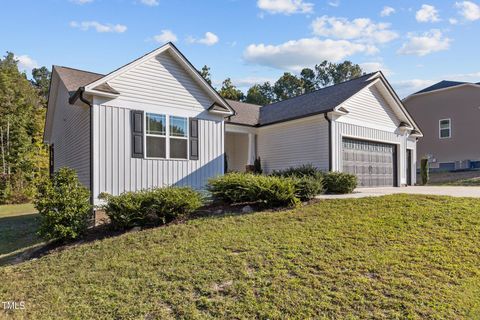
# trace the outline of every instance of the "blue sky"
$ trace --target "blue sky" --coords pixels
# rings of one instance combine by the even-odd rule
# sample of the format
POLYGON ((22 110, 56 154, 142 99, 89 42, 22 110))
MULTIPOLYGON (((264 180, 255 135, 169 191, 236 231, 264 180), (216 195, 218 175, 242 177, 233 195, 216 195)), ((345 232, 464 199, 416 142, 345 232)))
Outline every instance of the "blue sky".
POLYGON ((402 97, 440 80, 480 81, 480 68, 479 61, 480 1, 419 1, 275 0, 80 0, 2 1, 2 18, 0 22, 0 51, 13 51, 20 61, 21 68, 29 72, 32 67, 55 64, 103 73, 108 73, 168 41, 173 41, 198 69, 207 64, 211 69, 214 85, 219 86, 222 80, 229 77, 244 90, 255 82, 274 81, 285 71, 297 72, 304 66, 310 67, 326 59, 338 62, 347 59, 359 64, 367 71, 382 69, 402 97))

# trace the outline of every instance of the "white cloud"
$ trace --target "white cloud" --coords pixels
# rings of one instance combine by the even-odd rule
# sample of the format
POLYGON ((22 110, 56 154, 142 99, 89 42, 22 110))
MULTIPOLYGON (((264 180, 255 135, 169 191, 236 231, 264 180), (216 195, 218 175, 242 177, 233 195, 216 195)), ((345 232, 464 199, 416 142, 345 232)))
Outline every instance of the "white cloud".
POLYGON ((166 29, 162 30, 161 29, 161 33, 157 35, 156 34, 153 38, 156 42, 161 43, 171 42, 175 42, 178 40, 176 35, 170 30, 166 29))
POLYGON ((148 6, 158 6, 159 4, 158 0, 140 0, 141 3, 148 6))
POLYGON ((219 42, 219 37, 215 34, 211 32, 206 32, 203 38, 197 39, 192 37, 188 37, 187 40, 187 42, 192 43, 196 43, 203 44, 209 46, 211 46, 219 42))
POLYGON ((95 0, 70 0, 71 2, 82 5, 83 4, 90 3, 94 1, 95 0))
POLYGON ((384 17, 389 16, 392 14, 396 12, 396 11, 393 7, 387 6, 385 6, 380 13, 380 16, 384 17))
POLYGON ((333 1, 329 1, 328 4, 329 5, 333 7, 339 7, 340 5, 340 0, 331 0, 333 1))
POLYGON ((316 19, 312 22, 312 27, 314 34, 320 36, 351 40, 356 39, 362 41, 374 43, 386 43, 398 37, 398 34, 390 29, 390 24, 386 23, 379 23, 377 24, 367 18, 358 18, 353 20, 349 20, 345 18, 335 17, 323 16, 316 19))
POLYGON ((382 71, 386 77, 392 74, 391 70, 384 66, 385 65, 381 62, 365 62, 359 64, 363 71, 367 73, 369 73, 377 71, 382 71))
POLYGON ((304 2, 303 0, 257 0, 257 7, 272 14, 284 14, 288 15, 298 13, 312 13, 314 7, 313 3, 304 2))
POLYGON ((405 43, 402 46, 398 51, 399 54, 407 55, 411 55, 424 56, 429 54, 435 52, 446 50, 450 47, 451 39, 444 37, 441 31, 437 29, 433 29, 420 35, 409 34, 408 37, 409 40, 405 43))
POLYGON ((438 81, 433 80, 413 79, 409 79, 411 80, 406 80, 394 82, 393 81, 392 85, 397 93, 401 98, 405 97, 413 93, 421 90, 427 87, 432 85, 438 81))
POLYGON ((18 67, 20 71, 30 71, 34 68, 36 68, 39 66, 38 65, 37 61, 31 58, 30 56, 26 55, 19 55, 21 56, 17 56, 13 57, 18 61, 18 67))
POLYGON ((469 1, 463 1, 461 2, 456 2, 455 5, 459 10, 459 14, 463 16, 466 20, 472 21, 479 20, 480 18, 480 6, 473 2, 469 1))
POLYGON ((448 20, 451 25, 455 25, 458 24, 458 20, 454 18, 449 18, 449 20, 448 20))
POLYGON ((436 22, 440 21, 440 20, 437 9, 435 7, 431 5, 423 4, 420 9, 416 12, 416 20, 419 22, 436 22))
POLYGON ((103 24, 96 21, 81 21, 83 22, 70 21, 70 26, 74 28, 77 28, 83 31, 86 31, 92 28, 96 30, 96 32, 103 33, 111 32, 116 33, 122 33, 126 31, 127 29, 128 28, 124 25, 118 24, 112 25, 114 24, 103 24))
POLYGON ((327 60, 336 62, 354 54, 359 53, 373 54, 378 51, 374 46, 365 44, 355 43, 345 40, 330 40, 332 39, 321 40, 317 38, 303 38, 305 39, 292 40, 279 45, 252 44, 247 47, 243 55, 244 59, 249 63, 272 67, 283 70, 289 70, 298 72, 304 67, 310 67, 323 61, 327 60))

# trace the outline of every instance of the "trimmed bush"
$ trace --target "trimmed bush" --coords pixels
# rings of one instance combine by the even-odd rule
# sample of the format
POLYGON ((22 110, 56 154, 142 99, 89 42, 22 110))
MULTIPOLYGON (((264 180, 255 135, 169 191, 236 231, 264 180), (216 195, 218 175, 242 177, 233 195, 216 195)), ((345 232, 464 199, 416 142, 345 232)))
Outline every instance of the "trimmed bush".
POLYGON ((230 173, 216 178, 209 179, 208 189, 216 201, 221 201, 229 204, 248 203, 256 203, 262 206, 270 208, 282 206, 293 206, 297 205, 299 201, 295 194, 295 180, 278 177, 249 174, 239 173, 230 173))
POLYGON ((293 178, 295 183, 295 193, 298 198, 302 201, 304 201, 312 199, 316 196, 324 192, 324 188, 323 175, 319 175, 315 176, 306 176, 298 178, 293 178))
POLYGON ((298 167, 291 167, 286 169, 280 170, 274 170, 271 174, 272 176, 291 177, 298 177, 296 178, 307 176, 312 176, 316 177, 323 174, 323 172, 318 169, 311 164, 305 164, 307 165, 302 165, 298 167))
POLYGON ((160 220, 161 223, 167 223, 181 217, 186 217, 203 205, 202 197, 199 193, 188 187, 170 187, 166 188, 159 188, 137 192, 126 192, 117 196, 107 195, 101 196, 107 203, 101 207, 106 213, 115 227, 121 229, 125 229, 133 227, 146 225, 160 220))
POLYGON ((41 223, 38 234, 45 239, 50 240, 71 240, 79 237, 84 234, 88 227, 88 220, 91 216, 90 193, 79 181, 75 171, 68 168, 61 168, 55 173, 51 179, 46 179, 38 184, 38 192, 34 201, 35 208, 37 209, 41 217, 41 223))
POLYGON ((188 216, 203 205, 203 199, 201 194, 188 187, 171 187, 167 188, 161 188, 155 189, 146 193, 145 205, 164 223, 170 222, 179 218, 183 218, 188 216))
POLYGON ((334 193, 341 194, 352 193, 355 188, 356 188, 357 184, 357 178, 355 175, 341 172, 329 172, 325 174, 324 180, 326 191, 329 193, 334 193))
POLYGON ((146 196, 146 192, 142 191, 140 192, 125 192, 117 196, 113 196, 108 194, 101 194, 98 198, 105 200, 106 204, 101 207, 109 218, 113 226, 119 229, 125 229, 140 225, 144 225, 153 220, 154 216, 145 205, 146 196))

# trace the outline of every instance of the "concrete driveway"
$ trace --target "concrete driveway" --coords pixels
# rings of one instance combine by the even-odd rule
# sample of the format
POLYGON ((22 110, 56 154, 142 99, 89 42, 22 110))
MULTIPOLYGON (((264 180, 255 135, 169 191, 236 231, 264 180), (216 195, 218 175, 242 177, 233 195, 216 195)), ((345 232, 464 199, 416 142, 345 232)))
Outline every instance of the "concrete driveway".
POLYGON ((480 198, 480 187, 445 186, 409 186, 407 187, 396 187, 362 188, 358 188, 352 194, 338 195, 320 195, 315 198, 322 199, 333 199, 354 198, 358 198, 376 196, 381 196, 393 194, 413 194, 436 195, 440 195, 458 197, 471 197, 480 198))

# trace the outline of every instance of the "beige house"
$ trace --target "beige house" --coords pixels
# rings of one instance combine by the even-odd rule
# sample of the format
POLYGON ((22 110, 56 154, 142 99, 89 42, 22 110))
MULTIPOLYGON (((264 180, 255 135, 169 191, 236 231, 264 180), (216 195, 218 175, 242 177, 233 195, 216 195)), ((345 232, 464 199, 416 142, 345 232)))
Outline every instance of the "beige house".
POLYGON ((417 154, 418 160, 425 157, 430 160, 430 167, 435 170, 454 170, 476 168, 480 168, 480 127, 479 123, 480 117, 480 84, 449 81, 442 81, 411 95, 404 99, 403 103, 421 129, 424 137, 417 142, 417 154))

